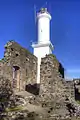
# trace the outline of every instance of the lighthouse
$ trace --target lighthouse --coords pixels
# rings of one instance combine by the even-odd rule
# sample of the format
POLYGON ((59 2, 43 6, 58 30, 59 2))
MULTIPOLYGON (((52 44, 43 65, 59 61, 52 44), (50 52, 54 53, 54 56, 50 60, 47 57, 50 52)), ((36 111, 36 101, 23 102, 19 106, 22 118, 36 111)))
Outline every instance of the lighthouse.
POLYGON ((50 24, 51 16, 47 9, 48 8, 41 8, 39 12, 38 11, 36 18, 37 16, 37 25, 38 29, 38 33, 37 37, 38 35, 37 40, 39 40, 35 43, 32 43, 32 46, 34 50, 34 55, 38 58, 37 73, 37 84, 40 84, 40 70, 41 58, 45 57, 47 55, 52 54, 53 46, 50 40, 50 24))

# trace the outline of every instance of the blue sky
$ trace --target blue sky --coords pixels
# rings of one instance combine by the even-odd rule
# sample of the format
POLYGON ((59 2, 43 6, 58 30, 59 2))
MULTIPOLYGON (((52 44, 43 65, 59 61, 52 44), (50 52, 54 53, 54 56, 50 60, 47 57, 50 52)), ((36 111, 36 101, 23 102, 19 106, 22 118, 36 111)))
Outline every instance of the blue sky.
POLYGON ((80 3, 78 0, 28 0, 0 0, 0 58, 2 58, 4 53, 4 46, 8 40, 12 40, 12 39, 16 41, 21 45, 26 48, 30 50, 32 53, 31 42, 33 41, 37 41, 36 29, 34 13, 34 6, 35 4, 37 8, 35 9, 39 10, 41 7, 45 7, 46 1, 47 1, 47 6, 52 16, 51 27, 51 40, 54 45, 55 50, 54 48, 53 54, 55 54, 60 62, 62 63, 65 69, 65 73, 67 78, 80 77, 80 53, 79 55, 80 49, 80 3))

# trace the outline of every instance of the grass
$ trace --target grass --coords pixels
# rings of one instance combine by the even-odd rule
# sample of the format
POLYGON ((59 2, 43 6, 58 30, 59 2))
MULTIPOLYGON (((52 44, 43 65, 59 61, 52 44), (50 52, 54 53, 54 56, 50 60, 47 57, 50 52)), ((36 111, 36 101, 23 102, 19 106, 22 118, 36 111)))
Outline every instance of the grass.
POLYGON ((51 56, 55 58, 57 57, 53 54, 50 54, 50 56, 51 56))
POLYGON ((58 60, 54 54, 50 54, 49 56, 52 56, 58 63, 58 60))
POLYGON ((0 102, 6 102, 8 100, 5 98, 0 98, 0 102))
POLYGON ((76 100, 77 103, 80 104, 80 100, 76 100))
POLYGON ((19 106, 11 108, 6 108, 6 112, 11 112, 23 110, 23 107, 22 106, 19 106))

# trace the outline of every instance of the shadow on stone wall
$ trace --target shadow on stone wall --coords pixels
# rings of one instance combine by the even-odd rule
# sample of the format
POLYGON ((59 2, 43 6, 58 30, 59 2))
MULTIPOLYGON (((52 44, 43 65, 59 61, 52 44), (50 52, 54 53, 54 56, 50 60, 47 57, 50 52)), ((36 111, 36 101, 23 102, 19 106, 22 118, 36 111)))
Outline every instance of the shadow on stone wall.
POLYGON ((30 84, 26 85, 25 89, 26 91, 31 93, 35 95, 39 95, 40 85, 41 84, 36 84, 36 83, 32 85, 30 84))
POLYGON ((77 88, 75 88, 75 100, 79 100, 80 102, 80 94, 77 88))
POLYGON ((64 69, 61 63, 59 63, 59 71, 61 74, 64 79, 64 69))
POLYGON ((74 115, 72 114, 75 113, 75 107, 70 103, 69 103, 66 105, 68 110, 70 114, 70 116, 74 115))

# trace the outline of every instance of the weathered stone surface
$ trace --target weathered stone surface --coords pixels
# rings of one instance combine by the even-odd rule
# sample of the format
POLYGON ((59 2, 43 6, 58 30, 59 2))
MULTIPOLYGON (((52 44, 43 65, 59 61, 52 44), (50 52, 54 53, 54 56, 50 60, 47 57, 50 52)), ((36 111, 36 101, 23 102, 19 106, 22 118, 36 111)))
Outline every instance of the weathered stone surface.
POLYGON ((64 81, 66 80, 62 78, 61 73, 57 70, 59 70, 58 67, 59 66, 55 67, 56 65, 57 64, 55 64, 57 60, 55 58, 55 63, 54 60, 53 56, 49 55, 42 59, 41 66, 41 74, 40 72, 41 78, 40 91, 38 96, 35 96, 30 99, 29 100, 30 104, 38 105, 42 106, 42 108, 46 109, 46 114, 49 120, 50 119, 54 119, 52 118, 61 119, 70 119, 74 116, 77 116, 77 113, 79 113, 79 108, 78 110, 77 104, 74 99, 74 82, 72 81, 64 81))
POLYGON ((44 59, 43 57, 41 61, 40 72, 40 79, 41 83, 39 84, 40 85, 36 84, 37 66, 37 58, 27 50, 24 48, 23 48, 17 43, 13 41, 9 41, 5 46, 5 50, 4 57, 0 62, 0 98, 2 94, 3 96, 4 94, 2 93, 8 93, 4 95, 8 95, 9 92, 9 97, 7 105, 7 113, 6 110, 3 114, 3 111, 0 115, 0 119, 5 120, 18 120, 22 119, 27 120, 69 120, 77 120, 80 115, 80 106, 75 100, 75 94, 76 89, 77 89, 79 93, 80 84, 79 80, 75 82, 74 80, 72 81, 66 81, 64 78, 64 68, 54 55, 47 55, 44 59), (9 81, 8 83, 5 81, 9 81), (10 86, 11 84, 11 88, 10 86))
POLYGON ((13 87, 17 88, 19 90, 25 90, 26 85, 29 84, 35 84, 36 80, 36 76, 37 72, 36 74, 37 70, 36 72, 37 68, 37 58, 33 55, 27 50, 24 48, 23 48, 17 43, 13 41, 8 42, 5 46, 5 50, 4 57, 0 62, 0 75, 2 75, 10 80, 11 80, 11 81, 13 85, 13 87), (13 69, 15 69, 15 73, 13 73, 13 69), (13 75, 14 74, 16 75, 13 75))
MULTIPOLYGON (((41 80, 40 89, 39 96, 37 96, 34 98, 33 99, 31 103, 33 104, 37 104, 40 105, 45 108, 48 108, 47 114, 48 112, 49 116, 55 115, 56 116, 66 116, 68 115, 69 117, 69 113, 67 109, 65 101, 66 101, 67 94, 66 95, 64 84, 63 85, 64 80, 60 75, 58 67, 57 63, 58 65, 57 59, 56 61, 56 58, 54 62, 54 57, 50 55, 51 56, 46 56, 46 57, 42 59, 41 64, 41 80)), ((67 91, 68 95, 69 93, 67 91)))

